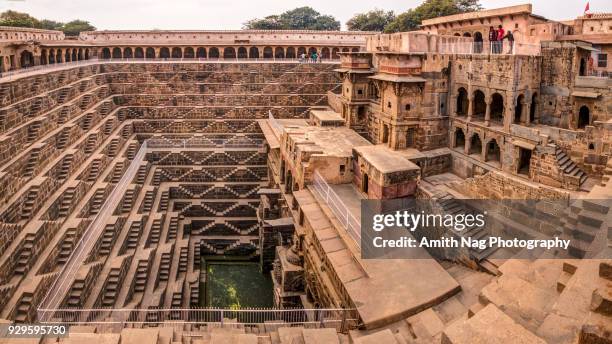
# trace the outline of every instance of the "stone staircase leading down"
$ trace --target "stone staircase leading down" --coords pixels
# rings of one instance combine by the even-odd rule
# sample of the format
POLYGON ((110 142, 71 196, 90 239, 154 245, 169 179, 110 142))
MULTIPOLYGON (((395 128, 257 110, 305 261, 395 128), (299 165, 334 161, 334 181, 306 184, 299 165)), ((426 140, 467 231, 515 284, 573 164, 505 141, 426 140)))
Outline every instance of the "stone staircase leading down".
POLYGON ((558 146, 555 145, 555 155, 557 163, 559 169, 565 176, 569 176, 578 179, 578 186, 582 185, 586 181, 587 177, 586 173, 565 153, 565 151, 558 146))

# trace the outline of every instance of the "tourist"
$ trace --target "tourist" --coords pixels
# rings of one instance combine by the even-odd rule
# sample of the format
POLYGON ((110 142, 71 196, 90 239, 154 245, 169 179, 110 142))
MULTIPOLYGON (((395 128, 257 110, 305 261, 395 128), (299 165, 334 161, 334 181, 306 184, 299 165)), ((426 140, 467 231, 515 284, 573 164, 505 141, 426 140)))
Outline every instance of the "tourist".
POLYGON ((496 48, 497 34, 497 33, 493 26, 490 26, 489 31, 490 50, 491 53, 495 53, 496 48))
POLYGON ((509 45, 509 47, 508 54, 512 54, 513 52, 514 39, 513 34, 511 30, 508 30, 508 31, 504 37, 504 38, 508 39, 509 45))
POLYGON ((311 62, 314 63, 317 61, 317 52, 315 51, 313 51, 311 55, 311 62))
POLYGON ((306 54, 304 53, 303 52, 300 56, 300 62, 305 62, 306 58, 306 54))
POLYGON ((499 25, 497 31, 497 42, 498 48, 497 53, 499 54, 503 53, 503 39, 505 35, 505 32, 501 25, 499 25))

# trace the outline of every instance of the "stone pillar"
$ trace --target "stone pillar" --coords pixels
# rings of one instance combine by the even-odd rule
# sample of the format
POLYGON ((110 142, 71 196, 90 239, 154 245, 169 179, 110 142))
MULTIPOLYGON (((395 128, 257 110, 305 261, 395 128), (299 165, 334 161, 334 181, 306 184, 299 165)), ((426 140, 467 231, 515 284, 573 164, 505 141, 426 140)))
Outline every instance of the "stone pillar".
POLYGON ((447 102, 448 104, 449 117, 456 117, 457 115, 457 99, 458 95, 454 92, 452 92, 447 102))
POLYGON ((473 113, 474 109, 474 104, 473 106, 474 101, 474 97, 472 94, 468 99, 468 109, 467 120, 468 122, 472 120, 473 113))
POLYGON ((490 97, 487 97, 485 100, 486 105, 485 118, 485 126, 489 126, 490 125, 491 111, 491 105, 492 101, 490 97))
POLYGON ((524 116, 524 121, 523 121, 526 126, 529 126, 530 124, 531 103, 532 102, 527 102, 525 103, 524 103, 522 116, 524 116))

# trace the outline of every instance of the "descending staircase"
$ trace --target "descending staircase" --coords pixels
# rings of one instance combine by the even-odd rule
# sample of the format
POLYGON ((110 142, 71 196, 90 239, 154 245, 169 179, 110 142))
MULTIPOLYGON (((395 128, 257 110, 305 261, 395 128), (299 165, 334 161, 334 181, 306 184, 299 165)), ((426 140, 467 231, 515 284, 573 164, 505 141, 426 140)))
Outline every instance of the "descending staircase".
POLYGON ((560 170, 563 174, 578 178, 579 182, 579 185, 581 185, 585 182, 588 177, 585 172, 581 170, 579 166, 573 161, 571 159, 565 152, 565 151, 558 146, 556 146, 555 154, 556 160, 560 170))

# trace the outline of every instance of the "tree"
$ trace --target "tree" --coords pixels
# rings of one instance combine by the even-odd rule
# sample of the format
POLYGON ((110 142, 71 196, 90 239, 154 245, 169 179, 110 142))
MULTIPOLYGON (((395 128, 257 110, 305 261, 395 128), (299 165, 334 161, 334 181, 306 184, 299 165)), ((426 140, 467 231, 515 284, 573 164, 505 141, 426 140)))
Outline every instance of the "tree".
POLYGON ((347 21, 347 27, 349 30, 362 31, 384 31, 385 27, 395 20, 395 15, 393 11, 386 12, 381 9, 375 9, 365 13, 357 14, 347 21))
POLYGON ((65 35, 70 36, 78 36, 80 32, 89 31, 93 31, 97 29, 88 22, 89 21, 77 20, 73 20, 63 25, 63 26, 60 31, 63 31, 65 35))
POLYGON ((278 30, 283 29, 283 26, 278 15, 271 15, 261 19, 254 19, 250 20, 242 26, 246 29, 272 30, 278 30))
POLYGON ((401 14, 385 28, 384 32, 397 32, 412 31, 418 29, 422 21, 433 18, 461 13, 476 11, 482 8, 480 5, 478 0, 425 0, 422 4, 401 14))
POLYGON ((299 7, 285 12, 279 15, 271 15, 261 19, 253 19, 246 22, 243 26, 244 29, 274 29, 297 30, 340 30, 340 22, 333 17, 328 15, 322 15, 315 10, 309 7, 299 7))
POLYGON ((21 27, 40 28, 41 24, 39 20, 33 17, 26 13, 9 10, 0 14, 0 25, 2 26, 21 27))
POLYGON ((52 30, 61 30, 64 24, 64 23, 59 22, 51 20, 45 19, 44 19, 40 21, 40 27, 41 29, 52 30))

